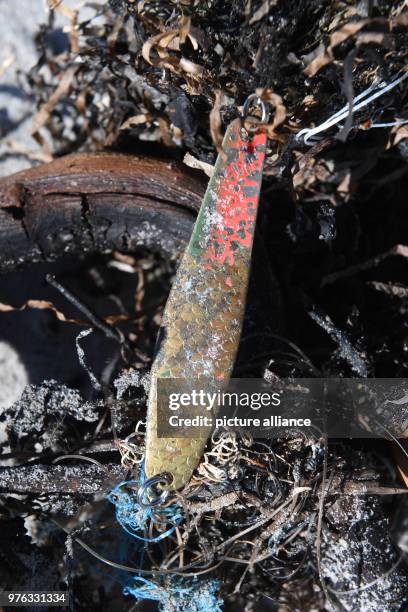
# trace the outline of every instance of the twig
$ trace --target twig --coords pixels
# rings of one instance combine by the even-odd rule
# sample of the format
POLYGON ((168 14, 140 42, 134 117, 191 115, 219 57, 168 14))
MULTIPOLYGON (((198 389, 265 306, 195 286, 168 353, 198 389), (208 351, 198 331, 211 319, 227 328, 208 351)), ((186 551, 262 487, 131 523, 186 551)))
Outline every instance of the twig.
POLYGON ((112 487, 112 483, 122 480, 127 472, 118 464, 106 464, 101 471, 100 466, 77 465, 73 466, 58 466, 38 465, 0 468, 0 487, 2 491, 26 494, 31 493, 43 494, 52 493, 93 494, 106 491, 112 487))
POLYGON ((317 525, 316 548, 317 565, 320 582, 324 593, 326 597, 329 608, 333 610, 335 609, 333 605, 322 573, 321 560, 321 538, 322 526, 324 511, 324 503, 327 490, 326 487, 327 471, 328 449, 327 436, 324 439, 324 455, 323 462, 322 485, 322 492, 320 496, 317 525))
POLYGON ((75 307, 90 321, 95 328, 103 332, 105 336, 121 344, 122 345, 126 343, 122 333, 119 330, 108 325, 87 306, 82 302, 69 290, 56 280, 55 276, 51 274, 46 274, 46 280, 51 286, 57 290, 75 307))
POLYGON ((322 278, 320 286, 322 287, 337 281, 341 279, 349 277, 361 272, 377 266, 383 261, 392 256, 401 256, 408 259, 408 246, 402 244, 398 244, 388 251, 382 254, 376 256, 366 261, 337 272, 332 273, 322 278))

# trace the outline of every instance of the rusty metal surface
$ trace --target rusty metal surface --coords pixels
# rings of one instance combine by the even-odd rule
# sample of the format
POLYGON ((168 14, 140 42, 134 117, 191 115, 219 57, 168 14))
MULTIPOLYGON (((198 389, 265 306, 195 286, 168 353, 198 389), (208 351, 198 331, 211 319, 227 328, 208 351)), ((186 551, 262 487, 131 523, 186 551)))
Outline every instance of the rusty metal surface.
POLYGON ((236 120, 228 128, 223 145, 225 157, 219 155, 213 176, 210 181, 190 241, 178 270, 166 307, 162 324, 165 330, 165 337, 152 369, 152 382, 149 398, 145 469, 147 478, 163 472, 171 472, 173 479, 172 488, 180 488, 189 480, 200 459, 206 443, 206 438, 157 438, 157 379, 161 377, 185 378, 192 381, 201 378, 216 381, 226 381, 230 377, 239 343, 245 308, 253 241, 267 136, 261 133, 250 137, 242 127, 240 120, 236 120))

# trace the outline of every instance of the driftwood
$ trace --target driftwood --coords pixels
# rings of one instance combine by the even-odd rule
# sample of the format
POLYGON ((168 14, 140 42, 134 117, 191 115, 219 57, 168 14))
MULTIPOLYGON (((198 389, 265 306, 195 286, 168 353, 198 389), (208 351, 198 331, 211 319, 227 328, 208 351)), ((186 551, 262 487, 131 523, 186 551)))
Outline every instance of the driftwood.
POLYGON ((171 257, 178 254, 190 236, 196 212, 200 205, 206 184, 196 174, 176 162, 116 154, 81 154, 65 157, 29 170, 21 172, 0 180, 0 272, 6 272, 33 262, 50 261, 68 253, 99 252, 118 250, 125 252, 133 251, 139 247, 146 247, 171 257))
POLYGON ((73 466, 59 465, 50 466, 46 465, 21 466, 17 467, 0 467, 0 491, 4 492, 48 494, 53 493, 65 493, 88 494, 104 493, 126 477, 126 470, 117 464, 106 464, 103 469, 95 465, 77 465, 73 466))

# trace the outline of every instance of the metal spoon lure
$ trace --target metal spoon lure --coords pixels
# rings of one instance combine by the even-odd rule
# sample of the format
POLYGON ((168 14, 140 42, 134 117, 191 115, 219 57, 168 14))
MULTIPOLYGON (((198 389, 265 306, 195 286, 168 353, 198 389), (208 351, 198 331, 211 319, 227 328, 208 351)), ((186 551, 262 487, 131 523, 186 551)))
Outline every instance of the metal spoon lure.
POLYGON ((151 385, 148 403, 145 467, 146 480, 140 492, 144 502, 149 498, 149 481, 156 487, 152 493, 153 504, 163 500, 168 489, 178 489, 188 482, 202 455, 207 442, 206 438, 159 438, 157 434, 157 381, 162 377, 181 378, 193 381, 200 378, 227 381, 231 375, 240 339, 245 309, 253 243, 267 139, 266 134, 258 130, 255 120, 247 131, 242 121, 248 117, 250 107, 259 106, 262 116, 259 123, 266 123, 268 113, 264 102, 254 95, 249 97, 244 106, 244 117, 235 120, 228 126, 223 143, 223 154, 219 155, 199 212, 191 238, 180 264, 165 308, 162 322, 163 340, 153 365, 151 375, 151 385), (162 498, 157 489, 157 478, 161 475, 162 498))

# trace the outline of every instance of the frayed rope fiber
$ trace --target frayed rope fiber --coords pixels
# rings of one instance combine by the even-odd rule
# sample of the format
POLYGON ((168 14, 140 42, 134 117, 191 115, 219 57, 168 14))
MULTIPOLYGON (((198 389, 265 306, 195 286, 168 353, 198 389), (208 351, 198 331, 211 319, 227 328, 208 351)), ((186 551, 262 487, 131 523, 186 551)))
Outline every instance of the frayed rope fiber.
POLYGON ((200 580, 196 577, 189 579, 177 576, 173 576, 165 580, 163 586, 141 577, 135 578, 131 585, 127 585, 124 590, 124 595, 133 595, 136 599, 141 600, 146 599, 159 602, 161 612, 176 612, 188 610, 191 612, 221 612, 222 608, 223 600, 218 597, 220 583, 217 579, 207 580, 200 580))

